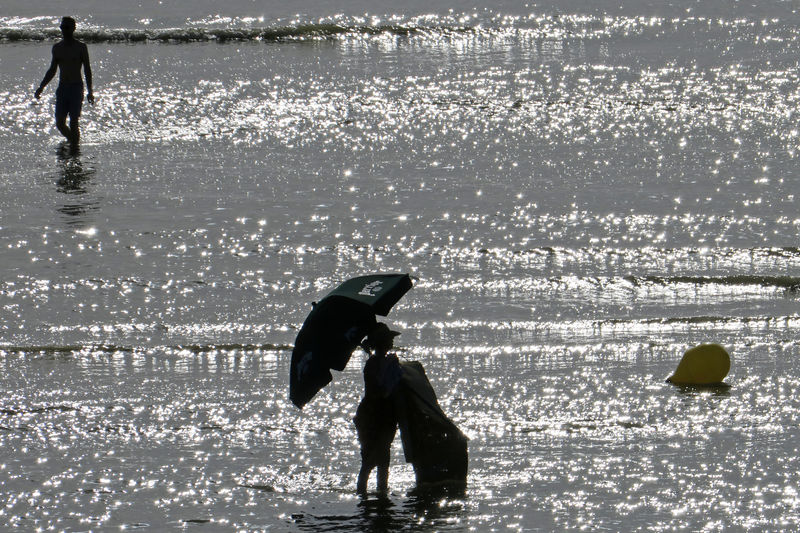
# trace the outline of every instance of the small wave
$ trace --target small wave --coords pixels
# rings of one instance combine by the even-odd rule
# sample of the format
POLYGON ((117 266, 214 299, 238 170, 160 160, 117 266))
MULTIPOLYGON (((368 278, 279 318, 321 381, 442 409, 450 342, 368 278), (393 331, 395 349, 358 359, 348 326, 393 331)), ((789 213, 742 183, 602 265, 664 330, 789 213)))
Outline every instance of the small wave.
POLYGON ((101 353, 105 354, 130 353, 141 351, 163 350, 173 352, 187 352, 195 354, 201 354, 213 352, 256 351, 292 351, 293 345, 268 343, 260 344, 251 344, 229 343, 227 344, 187 344, 151 347, 122 346, 109 344, 67 345, 14 345, 0 346, 0 354, 37 354, 49 356, 55 356, 82 353, 101 353))
POLYGON ((134 351, 130 348, 123 347, 112 345, 5 345, 7 346, 0 345, 0 353, 13 354, 37 354, 53 356, 83 352, 108 353, 129 352, 134 351))
POLYGON ((677 276, 647 276, 641 277, 629 276, 624 279, 637 286, 647 283, 662 285, 686 284, 701 285, 746 286, 772 287, 782 289, 787 289, 792 292, 800 290, 800 277, 786 276, 746 275, 714 276, 698 276, 681 275, 677 276))
POLYGON ((800 316, 796 315, 780 316, 754 316, 750 317, 709 315, 697 315, 695 316, 659 317, 643 318, 613 318, 591 321, 591 327, 596 330, 610 327, 621 329, 637 330, 643 328, 651 328, 680 329, 684 327, 701 326, 710 329, 737 329, 744 326, 757 327, 763 327, 773 324, 780 324, 785 327, 796 328, 800 325, 800 316))
POLYGON ((197 345, 189 345, 171 346, 166 349, 181 351, 188 351, 195 354, 207 353, 218 351, 226 352, 239 351, 291 351, 294 346, 286 344, 242 344, 235 343, 231 344, 219 344, 197 345))
POLYGON ((19 408, 0 408, 0 415, 12 416, 23 415, 39 414, 53 412, 70 412, 79 411, 80 407, 75 405, 59 404, 49 404, 49 403, 41 406, 28 408, 29 409, 19 408))
MULTIPOLYGON (((384 35, 405 36, 434 33, 443 35, 476 31, 468 27, 426 27, 411 25, 347 25, 318 23, 314 24, 264 28, 176 28, 154 29, 95 29, 76 32, 76 38, 90 43, 115 42, 135 43, 142 42, 168 42, 172 43, 248 41, 257 42, 283 42, 330 39, 345 35, 364 36, 384 35)), ((1 27, 0 32, 0 40, 6 42, 58 40, 61 36, 59 29, 52 29, 1 27)))

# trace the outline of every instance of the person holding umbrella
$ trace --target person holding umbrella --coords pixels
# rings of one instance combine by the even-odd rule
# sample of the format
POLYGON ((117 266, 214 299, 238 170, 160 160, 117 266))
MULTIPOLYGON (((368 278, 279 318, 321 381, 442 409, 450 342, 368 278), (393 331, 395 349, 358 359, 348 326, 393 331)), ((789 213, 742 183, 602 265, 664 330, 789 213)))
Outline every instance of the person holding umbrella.
POLYGON ((393 348, 393 338, 401 333, 389 329, 384 323, 377 323, 370 331, 362 346, 371 354, 366 363, 363 371, 365 386, 364 396, 357 409, 354 420, 361 449, 361 467, 358 475, 356 491, 360 494, 366 494, 368 481, 371 471, 377 467, 377 490, 382 493, 387 493, 391 445, 396 433, 398 423, 393 395, 402 373, 397 355, 387 353, 393 348))
POLYGON ((399 427, 406 462, 413 464, 418 485, 448 484, 457 487, 466 485, 468 465, 468 439, 443 412, 422 364, 416 361, 400 362, 396 355, 390 354, 394 337, 400 334, 376 320, 376 315, 387 316, 391 309, 414 285, 409 274, 380 273, 349 278, 314 304, 297 335, 289 367, 289 400, 301 410, 321 390, 332 381, 331 370, 344 371, 355 349, 360 346, 371 354, 364 368, 365 393, 354 418, 361 450, 362 461, 357 482, 358 493, 365 494, 370 473, 376 467, 378 491, 387 492, 391 444, 399 427))

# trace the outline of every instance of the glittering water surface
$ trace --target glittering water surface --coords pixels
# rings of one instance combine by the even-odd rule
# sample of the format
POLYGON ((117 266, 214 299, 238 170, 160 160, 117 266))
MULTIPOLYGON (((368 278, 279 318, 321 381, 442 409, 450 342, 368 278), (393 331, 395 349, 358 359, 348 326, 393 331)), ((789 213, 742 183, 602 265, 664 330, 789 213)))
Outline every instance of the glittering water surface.
POLYGON ((177 3, 78 15, 90 47, 99 102, 83 111, 83 145, 77 154, 60 145, 52 125, 52 86, 38 104, 30 96, 46 68, 56 14, 47 2, 14 2, 0 17, 0 258, 0 502, 0 520, 9 531, 167 529, 310 531, 796 530, 800 524, 798 442, 800 248, 797 203, 797 15, 790 4, 717 8, 692 3, 583 6, 576 2, 486 8, 372 5, 260 7, 238 0, 223 9, 200 1, 191 11, 177 3), (345 278, 375 271, 410 272, 417 285, 391 312, 403 358, 422 361, 445 410, 470 438, 470 479, 465 493, 419 493, 396 441, 389 499, 355 497, 358 448, 351 419, 362 391, 362 353, 302 412, 287 401, 290 348, 312 302, 345 278), (685 349, 703 342, 720 342, 733 354, 727 388, 680 388, 664 383, 685 349))

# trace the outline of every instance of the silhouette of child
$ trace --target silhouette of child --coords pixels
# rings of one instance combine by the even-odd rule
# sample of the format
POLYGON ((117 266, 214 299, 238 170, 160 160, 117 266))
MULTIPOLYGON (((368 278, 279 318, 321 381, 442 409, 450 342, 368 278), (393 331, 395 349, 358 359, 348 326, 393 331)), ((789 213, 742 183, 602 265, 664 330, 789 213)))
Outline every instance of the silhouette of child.
POLYGON ((396 355, 387 353, 393 348, 393 339, 400 333, 390 330, 384 323, 378 323, 369 333, 363 347, 372 353, 364 367, 365 394, 357 409, 354 420, 361 449, 361 466, 357 482, 357 493, 366 494, 368 480, 372 470, 377 467, 377 491, 384 493, 388 491, 388 475, 390 459, 390 450, 397 428, 397 418, 392 395, 400 378, 401 369, 396 355))

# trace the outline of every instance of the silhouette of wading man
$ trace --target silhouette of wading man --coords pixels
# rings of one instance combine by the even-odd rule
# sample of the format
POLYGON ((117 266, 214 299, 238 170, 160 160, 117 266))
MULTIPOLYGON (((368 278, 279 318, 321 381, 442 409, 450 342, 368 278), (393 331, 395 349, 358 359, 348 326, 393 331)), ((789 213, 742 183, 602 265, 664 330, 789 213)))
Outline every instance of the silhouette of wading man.
POLYGON ((82 68, 86 83, 87 101, 93 105, 94 99, 92 84, 92 73, 86 44, 75 39, 74 34, 76 27, 76 21, 70 17, 62 17, 60 28, 64 38, 52 47, 52 61, 40 85, 36 90, 34 96, 38 101, 43 90, 59 70, 59 84, 56 91, 55 116, 57 129, 73 146, 77 146, 79 139, 79 119, 81 111, 84 92, 84 88, 81 72, 82 68), (69 116, 69 125, 66 124, 69 116))

